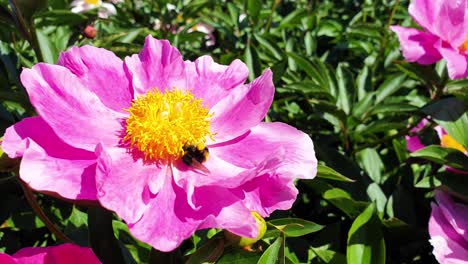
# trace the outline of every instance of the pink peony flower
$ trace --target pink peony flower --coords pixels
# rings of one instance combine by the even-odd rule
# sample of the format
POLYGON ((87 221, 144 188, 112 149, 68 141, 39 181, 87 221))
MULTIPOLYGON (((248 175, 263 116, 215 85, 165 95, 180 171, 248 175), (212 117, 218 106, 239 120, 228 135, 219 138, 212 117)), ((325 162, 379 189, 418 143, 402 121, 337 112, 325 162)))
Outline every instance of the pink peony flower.
POLYGON ((101 263, 90 248, 82 247, 72 244, 62 244, 62 245, 38 248, 23 248, 11 256, 0 252, 0 263, 5 264, 60 264, 64 263, 69 264, 80 264, 84 263, 89 264, 97 264, 101 263))
POLYGON ((122 61, 110 51, 89 46, 74 48, 61 54, 57 65, 40 63, 22 72, 21 79, 39 116, 27 118, 6 130, 2 148, 12 158, 22 156, 19 176, 35 190, 74 200, 97 200, 124 220, 135 237, 162 251, 171 251, 200 228, 223 228, 241 236, 256 237, 258 230, 252 210, 265 217, 277 209, 289 209, 296 197, 297 191, 293 182, 295 178, 312 179, 316 174, 316 161, 313 144, 309 136, 286 124, 261 122, 272 102, 274 93, 272 73, 269 69, 250 84, 244 84, 249 73, 246 65, 237 59, 227 66, 217 64, 207 55, 193 61, 184 61, 178 50, 164 40, 157 40, 148 35, 142 51, 122 61))
POLYGON ((446 194, 438 191, 436 194, 436 198, 437 204, 432 203, 432 211, 429 223, 429 233, 431 237, 430 242, 434 248, 433 253, 440 264, 468 263, 468 206, 464 204, 456 203, 446 194))
MULTIPOLYGON (((436 131, 440 141, 440 145, 443 147, 456 149, 462 152, 466 155, 468 155, 468 151, 459 143, 451 136, 447 134, 447 132, 441 126, 437 126, 433 128, 436 131)), ((409 136, 411 135, 406 135, 405 137, 407 149, 410 152, 414 152, 425 147, 422 143, 418 135, 409 136)), ((423 129, 426 125, 428 123, 427 119, 423 119, 417 126, 410 130, 411 133, 417 133, 423 129)), ((449 167, 447 169, 455 173, 464 174, 468 174, 468 172, 456 169, 449 167)))
POLYGON ((423 0, 413 0, 409 7, 409 13, 413 18, 424 30, 394 26, 389 27, 398 35, 404 57, 410 62, 416 62, 422 64, 432 64, 443 58, 447 61, 448 72, 451 79, 463 78, 468 76, 468 4, 467 0, 461 0, 457 1, 449 0, 445 1, 423 0))

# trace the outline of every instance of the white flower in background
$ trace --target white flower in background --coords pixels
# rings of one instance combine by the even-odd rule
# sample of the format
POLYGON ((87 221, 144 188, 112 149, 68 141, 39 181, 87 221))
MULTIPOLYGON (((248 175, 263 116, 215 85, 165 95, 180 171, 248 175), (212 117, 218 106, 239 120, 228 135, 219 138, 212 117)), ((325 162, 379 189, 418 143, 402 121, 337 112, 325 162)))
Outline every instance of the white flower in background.
MULTIPOLYGON (((106 3, 101 0, 74 0, 71 4, 72 9, 71 10, 72 12, 77 13, 82 13, 93 9, 98 8, 98 16, 101 18, 108 18, 110 14, 111 15, 115 15, 117 13, 116 9, 114 5, 110 3, 106 3)), ((111 2, 115 4, 123 2, 125 0, 111 0, 111 2)))
POLYGON ((197 31, 205 34, 205 38, 206 42, 205 41, 206 46, 211 46, 215 45, 216 37, 215 39, 214 31, 214 27, 205 23, 201 22, 199 22, 188 30, 187 32, 191 33, 189 32, 197 31))

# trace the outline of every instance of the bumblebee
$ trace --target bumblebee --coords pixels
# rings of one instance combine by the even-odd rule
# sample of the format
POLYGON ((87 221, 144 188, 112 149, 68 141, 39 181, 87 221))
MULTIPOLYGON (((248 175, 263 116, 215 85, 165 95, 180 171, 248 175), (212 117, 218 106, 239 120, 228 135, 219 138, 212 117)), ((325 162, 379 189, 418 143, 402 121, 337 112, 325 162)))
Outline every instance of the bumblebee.
POLYGON ((184 154, 181 159, 182 159, 183 163, 190 167, 192 167, 203 172, 207 174, 209 173, 209 170, 203 165, 201 164, 204 162, 208 159, 209 151, 207 147, 206 147, 201 143, 197 145, 188 145, 184 146, 184 154))

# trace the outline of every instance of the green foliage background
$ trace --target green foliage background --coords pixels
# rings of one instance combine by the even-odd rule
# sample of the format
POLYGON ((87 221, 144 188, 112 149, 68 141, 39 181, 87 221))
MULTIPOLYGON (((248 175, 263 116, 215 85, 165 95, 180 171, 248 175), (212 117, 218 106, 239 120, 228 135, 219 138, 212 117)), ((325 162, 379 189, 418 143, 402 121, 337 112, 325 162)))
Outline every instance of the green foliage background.
MULTIPOLYGON (((429 130, 425 132, 424 143, 436 145, 424 152, 410 155, 406 149, 404 137, 427 113, 447 130, 468 131, 467 80, 449 81, 443 61, 433 66, 422 66, 406 63, 400 55, 398 39, 387 27, 393 24, 417 27, 407 13, 408 1, 388 0, 321 0, 268 0, 127 1, 116 6, 118 14, 107 19, 97 19, 97 11, 80 14, 70 13, 68 0, 50 0, 38 11, 24 9, 26 28, 17 27, 11 2, 28 3, 28 1, 0 1, 0 135, 10 125, 35 113, 18 78, 22 68, 31 66, 40 61, 55 63, 60 52, 72 46, 89 44, 108 49, 123 57, 139 52, 146 35, 167 39, 180 50, 185 59, 193 60, 202 55, 210 55, 219 63, 228 64, 238 57, 249 66, 251 81, 268 67, 273 70, 276 89, 275 100, 265 120, 286 122, 312 136, 320 165, 318 177, 313 180, 296 182, 300 192, 292 210, 275 212, 270 218, 267 234, 255 247, 258 251, 250 252, 226 245, 219 230, 200 231, 173 253, 163 254, 132 238, 123 222, 108 215, 105 225, 113 224, 113 232, 103 232, 99 238, 93 237, 90 209, 84 205, 76 205, 41 194, 35 193, 41 207, 56 226, 79 245, 90 245, 94 240, 113 241, 127 263, 168 263, 169 259, 173 261, 232 263, 435 263, 427 229, 434 188, 441 187, 468 196, 468 181, 443 169, 443 163, 468 170, 467 157, 457 152, 454 159, 447 149, 438 147, 437 136, 429 130), (190 30, 200 22, 213 26, 216 39, 215 46, 206 46, 205 34, 190 30), (98 30, 95 39, 84 38, 82 33, 85 26, 91 24, 98 30)), ((0 250, 11 254, 23 247, 55 245, 60 242, 34 213, 27 201, 13 170, 17 163, 2 157, 0 180, 0 250)), ((468 139, 466 133, 452 136, 466 148, 468 139)))

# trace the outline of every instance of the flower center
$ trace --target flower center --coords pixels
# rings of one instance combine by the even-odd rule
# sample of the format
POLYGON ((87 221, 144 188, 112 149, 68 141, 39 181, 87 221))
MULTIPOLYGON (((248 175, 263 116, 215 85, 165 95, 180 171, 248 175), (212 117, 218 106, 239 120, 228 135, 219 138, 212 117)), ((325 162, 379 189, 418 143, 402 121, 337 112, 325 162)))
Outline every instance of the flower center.
POLYGON ((460 51, 466 53, 468 50, 468 36, 467 34, 467 39, 462 44, 459 48, 460 51))
POLYGON ((131 114, 126 120, 126 134, 122 141, 142 153, 145 161, 150 162, 170 162, 182 158, 186 151, 184 147, 192 145, 204 146, 207 136, 212 137, 213 135, 210 130, 211 115, 208 109, 203 106, 201 99, 196 99, 191 92, 174 89, 163 93, 157 90, 152 90, 145 95, 133 100, 133 102, 127 111, 131 114))
POLYGON ((85 2, 86 3, 92 5, 97 5, 99 0, 84 0, 85 2))
POLYGON ((441 146, 445 147, 450 148, 456 149, 462 152, 466 152, 465 148, 460 144, 452 137, 449 135, 443 135, 441 139, 441 146))

